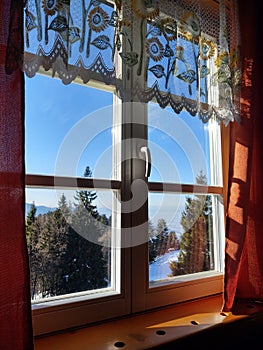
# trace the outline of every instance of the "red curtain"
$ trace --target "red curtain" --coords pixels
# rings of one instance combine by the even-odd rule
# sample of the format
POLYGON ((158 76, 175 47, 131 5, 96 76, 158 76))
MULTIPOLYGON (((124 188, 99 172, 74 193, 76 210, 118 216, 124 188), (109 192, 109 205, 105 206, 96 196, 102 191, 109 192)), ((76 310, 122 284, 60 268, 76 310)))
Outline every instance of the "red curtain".
MULTIPOLYGON (((233 308, 234 302, 239 299, 263 299, 263 238, 261 217, 263 217, 262 205, 263 191, 263 141, 261 137, 263 107, 261 101, 263 97, 262 74, 262 35, 263 31, 261 15, 263 6, 260 0, 252 1, 239 1, 239 12, 240 16, 243 71, 241 104, 242 102, 242 119, 241 126, 234 122, 231 126, 231 141, 229 195, 227 215, 226 249, 225 264, 225 300, 223 309, 228 312, 233 308)), ((8 61, 7 67, 8 75, 5 69, 6 52, 11 49, 12 57, 22 48, 23 40, 23 33, 21 27, 23 1, 4 0, 0 4, 0 118, 0 272, 0 349, 9 350, 33 350, 32 324, 29 285, 29 269, 24 230, 25 221, 24 214, 24 90, 23 74, 16 66, 18 60, 8 61), (7 51, 7 41, 10 45, 7 51)))
POLYGON ((263 107, 262 64, 263 60, 261 47, 263 43, 262 36, 263 31, 262 20, 263 3, 259 0, 253 1, 239 1, 239 7, 242 61, 243 65, 242 74, 241 105, 241 112, 242 120, 240 125, 234 122, 231 126, 231 140, 229 186, 229 198, 227 216, 226 239, 225 274, 225 292, 224 311, 232 311, 236 301, 246 299, 253 300, 257 299, 263 300, 263 212, 262 208, 263 192, 263 144, 262 131, 263 107))
POLYGON ((18 69, 16 60, 9 61, 5 68, 7 53, 12 53, 12 57, 21 48, 23 32, 16 30, 21 26, 23 1, 13 1, 11 7, 11 0, 0 1, 0 131, 0 350, 29 350, 33 349, 31 310, 29 287, 29 267, 25 237, 24 196, 24 86, 23 73, 18 69))

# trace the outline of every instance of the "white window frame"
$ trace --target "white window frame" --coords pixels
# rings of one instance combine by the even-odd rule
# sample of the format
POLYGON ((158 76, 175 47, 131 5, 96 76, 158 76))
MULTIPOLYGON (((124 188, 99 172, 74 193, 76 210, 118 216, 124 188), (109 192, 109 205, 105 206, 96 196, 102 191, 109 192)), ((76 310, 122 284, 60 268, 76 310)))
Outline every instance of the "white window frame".
MULTIPOLYGON (((131 202, 130 213, 121 213, 122 225, 131 229, 125 231, 125 240, 131 242, 131 246, 122 248, 119 263, 121 267, 120 282, 116 289, 116 293, 106 292, 97 298, 97 294, 84 293, 76 297, 56 300, 48 302, 35 303, 32 307, 34 335, 40 335, 52 332, 76 327, 135 313, 194 299, 205 297, 223 292, 223 282, 224 220, 223 209, 218 202, 214 201, 214 210, 221 213, 214 221, 214 230, 221 233, 221 238, 216 241, 215 251, 218 256, 219 265, 216 273, 211 271, 179 277, 176 281, 170 282, 165 281, 156 287, 149 287, 148 264, 148 231, 142 232, 136 232, 139 214, 147 216, 148 208, 148 200, 138 211, 134 211, 131 202), (137 234, 141 234, 143 243, 139 245, 133 245, 133 241, 137 234)), ((102 180, 96 179, 96 186, 99 182, 102 187, 96 189, 111 188, 121 191, 121 201, 124 202, 130 199, 129 194, 132 182, 139 178, 144 179, 144 161, 140 159, 132 160, 131 155, 142 145, 134 144, 134 140, 144 138, 147 146, 147 129, 137 130, 137 125, 134 116, 139 115, 132 110, 136 107, 131 103, 123 103, 122 108, 116 107, 116 124, 120 132, 120 122, 122 118, 122 140, 125 140, 125 147, 122 151, 121 160, 117 152, 113 156, 113 161, 121 165, 121 180, 102 180), (125 162, 119 161, 126 158, 125 162)), ((27 188, 53 188, 54 180, 52 176, 42 176, 26 174, 25 181, 27 188)), ((212 128, 214 144, 218 146, 216 150, 211 146, 213 156, 217 151, 217 166, 222 167, 221 158, 220 127, 212 128)), ((215 186, 200 187, 200 193, 223 195, 223 185, 215 186)), ((163 184, 148 182, 149 192, 162 192, 163 184)), ((184 184, 180 184, 183 193, 194 193, 198 187, 184 184)), ((92 179, 86 179, 80 178, 78 183, 85 188, 93 188, 92 179)), ((142 105, 140 116, 146 126, 148 118, 146 105, 142 105)), ((178 193, 178 184, 165 184, 165 188, 169 189, 169 193, 178 193)), ((91 82, 92 86, 103 89, 106 87, 99 80, 91 82)), ((61 187, 65 186, 71 179, 61 178, 61 187)), ((215 170, 215 157, 211 156, 211 163, 215 170)), ((115 96, 115 107, 121 103, 115 96)), ((115 88, 107 86, 106 88, 113 92, 115 88)), ((136 38, 136 32, 132 35, 136 38)))
MULTIPOLYGON (((120 250, 120 245, 115 239, 116 249, 111 250, 116 264, 112 269, 112 277, 114 278, 115 288, 105 288, 102 290, 97 290, 77 293, 44 299, 37 301, 32 301, 33 328, 35 337, 36 336, 69 328, 81 326, 95 322, 118 317, 130 313, 130 283, 129 279, 130 269, 130 253, 129 249, 120 250)), ((123 187, 118 175, 119 170, 113 167, 115 172, 113 177, 117 179, 110 180, 91 178, 81 178, 57 176, 37 174, 25 174, 25 185, 27 189, 75 189, 77 190, 82 189, 107 190, 111 189, 115 191, 121 192, 123 187)), ((120 116, 120 108, 117 107, 117 97, 113 95, 113 108, 115 112, 113 119, 115 130, 113 134, 113 143, 117 143, 113 147, 113 162, 120 163, 120 157, 119 153, 116 149, 118 146, 118 140, 119 135, 116 135, 116 127, 117 133, 121 133, 119 120, 120 116)), ((103 89, 104 84, 97 82, 91 82, 90 86, 114 93, 113 87, 108 87, 103 89)), ((113 195, 113 201, 112 205, 117 206, 118 204, 113 195)), ((49 76, 49 73, 45 73, 41 73, 49 76)), ((120 218, 114 219, 120 222, 120 218)), ((113 211, 117 211, 116 206, 113 211)))

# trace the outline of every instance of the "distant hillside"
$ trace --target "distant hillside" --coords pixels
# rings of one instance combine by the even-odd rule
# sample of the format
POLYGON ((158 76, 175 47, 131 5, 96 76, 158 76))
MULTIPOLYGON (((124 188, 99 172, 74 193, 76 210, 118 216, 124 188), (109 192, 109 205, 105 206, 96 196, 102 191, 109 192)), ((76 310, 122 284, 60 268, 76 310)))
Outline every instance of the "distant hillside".
MULTIPOLYGON (((45 214, 51 211, 53 211, 57 209, 53 207, 41 206, 36 206, 37 212, 36 210, 36 215, 45 214)), ((31 205, 32 204, 26 203, 25 208, 25 215, 27 216, 28 213, 30 209, 31 205)))
MULTIPOLYGON (((36 205, 37 212, 36 210, 36 215, 45 214, 51 211, 53 211, 57 209, 57 207, 38 206, 37 207, 36 205)), ((100 215, 106 214, 105 215, 108 217, 112 216, 110 215, 112 214, 110 209, 104 208, 100 208, 99 211, 100 215)), ((31 205, 31 203, 26 203, 25 206, 25 215, 27 218, 27 215, 30 209, 31 205)))

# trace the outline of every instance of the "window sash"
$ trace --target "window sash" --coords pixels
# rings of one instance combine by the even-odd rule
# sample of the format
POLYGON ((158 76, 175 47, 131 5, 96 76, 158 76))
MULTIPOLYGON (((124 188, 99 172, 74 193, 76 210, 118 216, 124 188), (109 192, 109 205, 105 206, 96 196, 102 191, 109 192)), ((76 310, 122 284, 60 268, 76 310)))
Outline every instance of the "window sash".
MULTIPOLYGON (((78 302, 72 302, 73 299, 64 300, 49 306, 34 306, 33 310, 35 329, 35 334, 41 334, 60 329, 72 327, 101 320, 98 310, 104 310, 103 319, 111 318, 135 312, 142 311, 191 299, 223 292, 222 291, 223 277, 222 266, 218 266, 217 271, 204 272, 180 277, 177 281, 159 283, 155 286, 150 287, 148 281, 148 231, 140 232, 135 228, 140 224, 139 216, 143 215, 146 222, 148 218, 148 199, 139 210, 134 211, 132 202, 129 212, 121 213, 122 226, 125 230, 125 242, 130 242, 131 246, 121 250, 121 294, 107 296, 107 292, 97 298, 95 293, 91 299, 82 296, 78 296, 78 302), (50 326, 47 321, 55 314, 55 321, 50 326), (139 241, 144 243, 136 245, 137 235, 142 235, 139 241)), ((123 98, 121 112, 118 108, 118 123, 122 118, 122 140, 125 144, 122 150, 120 171, 122 175, 120 180, 107 180, 92 178, 58 177, 43 175, 26 174, 25 181, 27 188, 55 188, 76 189, 76 183, 78 188, 93 189, 111 189, 120 191, 122 203, 129 201, 132 183, 138 179, 144 179, 144 161, 140 159, 132 159, 131 155, 138 146, 133 140, 140 139, 146 146, 148 139, 147 131, 148 117, 146 104, 140 107, 140 121, 141 127, 137 127, 134 103, 130 103, 130 95, 127 100, 123 98)), ((162 191, 176 193, 210 194, 223 196, 223 186, 207 186, 172 183, 150 182, 146 181, 148 188, 148 193, 162 191)), ((92 83, 96 87, 100 87, 100 82, 103 80, 100 75, 94 72, 92 76, 92 83)), ((133 82, 126 80, 125 85, 128 90, 132 92, 133 82)), ((138 26, 134 25, 133 39, 138 37, 138 26)), ((217 248, 222 252, 223 240, 217 242, 217 248)), ((217 224, 220 231, 222 228, 222 214, 217 224)), ((207 109, 211 106, 205 103, 201 103, 202 108, 207 109)), ((113 156, 114 161, 120 162, 119 156, 113 156)), ((144 77, 141 77, 140 84, 145 85, 144 77)), ((114 90, 114 86, 105 86, 106 89, 114 90)), ((212 161, 215 173, 216 169, 214 157, 212 161)), ((177 100, 180 96, 172 95, 173 99, 177 100)), ((191 105, 192 100, 186 99, 187 104, 191 105)), ((220 152, 218 148, 211 153, 220 152)), ((213 183, 221 183, 215 179, 213 183)), ((134 98, 135 105, 138 99, 134 98)), ((124 67, 122 62, 122 72, 124 67)))

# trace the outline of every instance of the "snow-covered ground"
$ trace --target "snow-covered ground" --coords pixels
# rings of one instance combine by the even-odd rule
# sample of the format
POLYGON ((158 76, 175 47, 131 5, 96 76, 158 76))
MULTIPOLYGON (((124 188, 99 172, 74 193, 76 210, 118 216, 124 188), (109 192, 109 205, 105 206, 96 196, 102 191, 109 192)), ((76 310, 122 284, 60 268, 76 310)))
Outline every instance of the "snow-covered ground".
POLYGON ((149 265, 149 275, 150 281, 153 281, 161 279, 167 278, 170 273, 171 275, 171 271, 169 267, 169 262, 172 261, 177 261, 180 250, 175 250, 177 251, 172 251, 161 256, 157 258, 154 262, 149 265))

